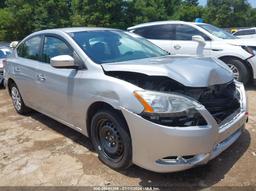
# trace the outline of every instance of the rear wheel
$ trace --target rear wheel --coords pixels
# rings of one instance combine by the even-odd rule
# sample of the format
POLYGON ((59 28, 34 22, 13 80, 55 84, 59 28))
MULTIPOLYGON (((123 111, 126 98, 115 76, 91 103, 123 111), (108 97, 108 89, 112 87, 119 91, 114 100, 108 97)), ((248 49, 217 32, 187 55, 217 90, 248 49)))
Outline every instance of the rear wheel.
POLYGON ((13 104, 14 107, 16 111, 20 114, 26 114, 31 111, 30 108, 27 107, 24 103, 20 93, 16 84, 14 83, 13 82, 10 86, 10 91, 13 104))
POLYGON ((234 78, 239 81, 244 83, 245 85, 248 82, 249 78, 249 72, 243 62, 238 59, 234 58, 225 58, 227 59, 223 59, 223 60, 229 67, 232 71, 234 75, 234 78))
POLYGON ((131 164, 132 156, 132 150, 131 141, 127 126, 123 118, 116 112, 112 110, 108 109, 103 110, 99 111, 92 117, 91 126, 91 139, 94 147, 98 154, 100 160, 109 166, 114 169, 124 169, 128 168, 131 164))

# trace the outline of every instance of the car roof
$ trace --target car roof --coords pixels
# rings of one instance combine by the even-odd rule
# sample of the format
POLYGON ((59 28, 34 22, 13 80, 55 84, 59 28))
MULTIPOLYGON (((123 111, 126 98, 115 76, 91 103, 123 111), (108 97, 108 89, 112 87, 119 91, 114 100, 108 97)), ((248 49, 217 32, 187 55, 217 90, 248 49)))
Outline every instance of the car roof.
POLYGON ((177 21, 153 21, 155 22, 150 22, 144 23, 130 27, 126 30, 131 30, 142 27, 157 25, 164 24, 206 24, 204 23, 197 23, 193 22, 177 21))
POLYGON ((68 33, 78 32, 87 31, 93 31, 98 30, 96 31, 103 30, 121 30, 119 29, 108 28, 100 27, 72 27, 68 28, 59 28, 49 29, 38 31, 32 34, 50 33, 57 33, 61 32, 68 33))

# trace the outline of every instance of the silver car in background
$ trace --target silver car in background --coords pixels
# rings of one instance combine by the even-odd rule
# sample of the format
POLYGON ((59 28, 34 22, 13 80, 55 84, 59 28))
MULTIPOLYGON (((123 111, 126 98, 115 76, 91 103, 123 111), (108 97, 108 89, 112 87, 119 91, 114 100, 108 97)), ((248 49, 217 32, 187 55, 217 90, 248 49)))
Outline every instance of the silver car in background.
POLYGON ((3 84, 4 78, 3 79, 4 64, 5 66, 7 56, 11 54, 11 50, 8 48, 4 47, 0 47, 0 86, 4 85, 3 84))
POLYGON ((218 155, 238 139, 247 120, 247 110, 245 90, 242 84, 234 80, 232 73, 226 65, 216 59, 208 58, 175 57, 170 55, 145 39, 134 34, 115 29, 97 28, 67 28, 63 29, 52 29, 33 33, 20 42, 7 62, 5 80, 15 108, 18 113, 23 114, 29 112, 31 108, 51 117, 89 137, 101 161, 114 169, 124 169, 134 164, 155 172, 170 172, 183 170, 206 163, 218 155))

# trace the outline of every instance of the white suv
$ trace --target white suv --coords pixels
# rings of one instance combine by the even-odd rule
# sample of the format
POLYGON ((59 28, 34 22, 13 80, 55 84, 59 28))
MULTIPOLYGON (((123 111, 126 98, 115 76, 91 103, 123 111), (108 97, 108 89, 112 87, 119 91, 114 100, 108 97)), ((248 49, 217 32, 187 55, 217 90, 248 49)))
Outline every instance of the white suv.
POLYGON ((234 35, 240 38, 256 38, 256 29, 254 26, 254 28, 242 29, 238 30, 238 31, 233 33, 233 35, 234 35))
POLYGON ((215 57, 225 62, 232 70, 236 79, 246 84, 251 79, 256 80, 256 40, 250 39, 240 39, 225 31, 209 24, 178 21, 160 21, 158 22, 154 22, 142 24, 128 28, 128 30, 144 37, 172 54, 181 55, 201 55, 215 57))

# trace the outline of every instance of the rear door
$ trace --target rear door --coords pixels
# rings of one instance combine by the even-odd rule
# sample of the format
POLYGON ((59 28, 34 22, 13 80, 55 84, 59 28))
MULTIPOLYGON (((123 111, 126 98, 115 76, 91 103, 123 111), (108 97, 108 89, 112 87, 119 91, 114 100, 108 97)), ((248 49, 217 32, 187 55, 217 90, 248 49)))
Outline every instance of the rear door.
POLYGON ((17 56, 13 58, 8 59, 8 63, 12 66, 12 71, 14 78, 15 81, 24 100, 27 105, 36 109, 37 103, 36 93, 37 93, 36 81, 37 77, 36 72, 38 65, 40 62, 40 49, 42 41, 42 36, 38 35, 39 36, 34 36, 27 39, 23 42, 17 47, 17 56))

